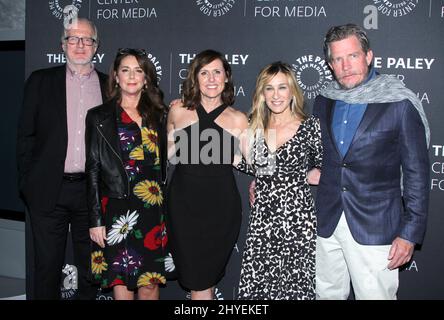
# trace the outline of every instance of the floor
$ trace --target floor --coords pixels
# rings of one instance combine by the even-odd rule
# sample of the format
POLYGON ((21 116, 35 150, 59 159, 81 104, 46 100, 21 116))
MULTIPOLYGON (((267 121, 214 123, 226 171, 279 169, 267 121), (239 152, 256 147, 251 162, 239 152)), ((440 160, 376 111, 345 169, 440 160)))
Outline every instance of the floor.
POLYGON ((0 276, 0 300, 26 300, 25 287, 25 279, 12 278, 0 276))

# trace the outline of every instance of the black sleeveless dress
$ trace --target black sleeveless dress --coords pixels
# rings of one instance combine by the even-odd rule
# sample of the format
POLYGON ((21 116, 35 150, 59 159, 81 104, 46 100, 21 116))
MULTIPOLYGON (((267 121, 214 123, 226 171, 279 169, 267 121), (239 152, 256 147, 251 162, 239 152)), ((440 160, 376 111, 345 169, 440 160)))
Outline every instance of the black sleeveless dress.
POLYGON ((185 288, 198 291, 210 288, 218 283, 225 273, 225 268, 238 236, 241 222, 241 201, 233 173, 232 163, 239 144, 238 139, 216 124, 214 120, 223 112, 226 106, 222 104, 208 114, 201 105, 196 109, 199 119, 197 123, 175 132, 176 157, 171 160, 176 166, 169 187, 167 201, 168 212, 167 219, 171 249, 179 281, 185 288))

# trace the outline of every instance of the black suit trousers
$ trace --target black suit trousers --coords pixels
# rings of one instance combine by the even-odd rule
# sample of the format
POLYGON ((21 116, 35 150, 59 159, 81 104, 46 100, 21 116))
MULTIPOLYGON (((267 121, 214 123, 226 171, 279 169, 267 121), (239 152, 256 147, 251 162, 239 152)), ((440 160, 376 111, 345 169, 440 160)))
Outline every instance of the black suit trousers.
POLYGON ((33 236, 35 269, 34 294, 34 299, 61 299, 61 288, 63 284, 62 271, 65 262, 66 248, 68 234, 71 234, 74 264, 77 269, 77 278, 70 285, 78 288, 76 298, 83 300, 95 299, 97 288, 90 283, 91 242, 89 235, 89 224, 86 200, 86 179, 76 181, 63 180, 59 196, 54 211, 46 212, 29 208, 32 231, 33 236))

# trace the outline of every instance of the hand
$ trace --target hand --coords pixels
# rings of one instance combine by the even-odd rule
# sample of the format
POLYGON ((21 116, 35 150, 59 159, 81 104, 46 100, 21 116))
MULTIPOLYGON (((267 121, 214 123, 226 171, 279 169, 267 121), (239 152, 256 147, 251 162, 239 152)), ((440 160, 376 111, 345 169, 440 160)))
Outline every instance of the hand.
POLYGON ((182 99, 175 99, 171 101, 169 105, 170 108, 180 105, 181 105, 184 103, 180 100, 182 99))
POLYGON ((392 243, 389 254, 388 259, 390 262, 387 267, 387 268, 391 270, 399 267, 410 261, 413 254, 414 248, 414 244, 410 242, 399 237, 397 237, 392 243))
POLYGON ((106 233, 106 228, 103 226, 99 227, 90 228, 89 231, 91 240, 98 244, 101 248, 104 248, 105 247, 106 233))
POLYGON ((318 185, 319 183, 321 172, 319 169, 315 168, 311 170, 307 173, 307 180, 310 185, 318 185))
POLYGON ((249 188, 249 201, 251 208, 254 204, 255 198, 255 194, 256 180, 253 180, 250 185, 249 188))

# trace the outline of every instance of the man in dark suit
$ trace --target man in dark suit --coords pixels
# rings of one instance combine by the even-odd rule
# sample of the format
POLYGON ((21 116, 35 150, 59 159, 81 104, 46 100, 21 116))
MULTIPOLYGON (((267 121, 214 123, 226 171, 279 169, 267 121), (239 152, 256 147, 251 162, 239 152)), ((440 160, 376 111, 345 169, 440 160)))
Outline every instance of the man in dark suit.
POLYGON ((366 33, 357 25, 349 24, 330 28, 324 40, 324 52, 328 63, 334 74, 336 81, 322 91, 315 101, 313 113, 320 118, 324 154, 320 180, 316 199, 318 230, 316 273, 317 299, 348 299, 351 281, 356 299, 395 299, 398 287, 398 268, 411 259, 415 244, 420 244, 424 238, 428 208, 429 184, 429 163, 427 145, 429 138, 429 129, 422 105, 416 96, 394 77, 377 74, 371 66, 373 55, 366 33))
POLYGON ((74 262, 78 270, 78 299, 95 299, 96 288, 88 282, 91 258, 90 251, 89 225, 86 198, 86 182, 84 170, 85 156, 84 137, 86 112, 91 108, 103 102, 107 76, 95 70, 91 61, 98 47, 97 29, 92 22, 86 19, 76 18, 64 30, 61 43, 67 61, 66 65, 34 71, 26 81, 23 105, 18 130, 17 153, 20 191, 28 210, 32 229, 35 260, 34 299, 60 299, 61 289, 61 273, 65 257, 65 250, 69 228, 72 233, 74 262))

